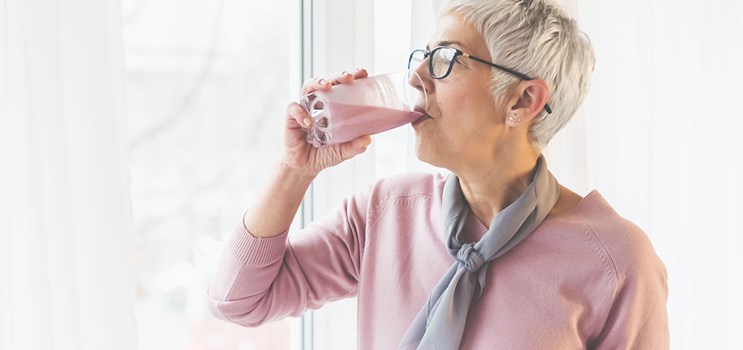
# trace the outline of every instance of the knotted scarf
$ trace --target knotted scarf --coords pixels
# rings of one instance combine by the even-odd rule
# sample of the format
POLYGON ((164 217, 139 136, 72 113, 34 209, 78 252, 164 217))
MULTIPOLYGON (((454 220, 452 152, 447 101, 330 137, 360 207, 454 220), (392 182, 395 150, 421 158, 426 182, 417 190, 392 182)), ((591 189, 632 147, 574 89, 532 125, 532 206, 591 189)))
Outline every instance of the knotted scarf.
POLYGON ((462 193, 458 178, 452 174, 448 177, 444 186, 442 202, 442 214, 448 251, 455 261, 451 267, 432 290, 427 301, 407 330, 398 349, 422 349, 457 350, 461 342, 468 313, 471 306, 478 301, 486 284, 486 273, 491 261, 503 255, 519 243, 538 227, 557 202, 560 190, 558 182, 548 170, 543 156, 540 155, 530 184, 517 200, 498 213, 493 220, 487 233, 476 243, 461 243, 470 208, 462 193))

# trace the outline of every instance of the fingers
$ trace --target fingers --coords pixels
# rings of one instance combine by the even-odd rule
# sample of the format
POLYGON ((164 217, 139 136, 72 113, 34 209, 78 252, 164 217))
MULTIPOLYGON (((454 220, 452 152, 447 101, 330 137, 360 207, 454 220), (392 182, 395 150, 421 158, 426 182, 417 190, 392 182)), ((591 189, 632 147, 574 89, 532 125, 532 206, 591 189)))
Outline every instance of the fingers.
POLYGON ((365 150, 371 143, 372 139, 370 135, 365 135, 353 141, 354 147, 365 150))
POLYGON ((334 85, 350 83, 354 80, 368 77, 368 71, 362 67, 352 73, 347 71, 345 71, 340 74, 334 75, 326 79, 319 78, 315 78, 308 80, 303 84, 302 91, 303 96, 314 91, 331 89, 330 88, 334 85))
POLYGON ((295 125, 304 129, 308 129, 312 124, 312 120, 306 110, 299 104, 294 101, 287 106, 286 111, 289 121, 290 127, 295 125))
POLYGON ((339 75, 334 76, 328 79, 332 82, 333 85, 349 83, 356 79, 359 79, 368 77, 368 72, 363 68, 359 68, 353 73, 346 71, 343 72, 339 75))
POLYGON ((368 77, 368 73, 366 69, 362 68, 358 68, 353 74, 355 79, 360 79, 368 77))
POLYGON ((333 86, 334 85, 349 83, 353 81, 354 79, 354 75, 348 71, 344 71, 339 75, 335 75, 328 78, 329 82, 330 80, 333 86))
POLYGON ((303 84, 302 91, 301 95, 303 96, 308 94, 314 91, 322 90, 326 90, 330 88, 333 84, 330 84, 328 80, 321 78, 314 78, 309 80, 308 80, 303 84))
POLYGON ((347 160, 355 156, 365 152, 367 148, 370 144, 372 140, 370 136, 366 135, 352 141, 350 141, 340 145, 340 153, 343 161, 347 160))

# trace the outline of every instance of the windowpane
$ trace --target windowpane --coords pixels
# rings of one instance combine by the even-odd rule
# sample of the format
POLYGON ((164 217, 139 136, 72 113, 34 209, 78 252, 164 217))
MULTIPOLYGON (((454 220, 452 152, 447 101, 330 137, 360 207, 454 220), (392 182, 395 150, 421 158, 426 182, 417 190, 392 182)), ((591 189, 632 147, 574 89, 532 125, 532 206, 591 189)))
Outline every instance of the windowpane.
POLYGON ((299 32, 294 16, 299 13, 297 1, 181 0, 123 0, 125 38, 127 113, 135 242, 132 250, 136 285, 136 310, 141 350, 194 349, 289 349, 291 320, 274 323, 258 329, 247 329, 216 319, 208 313, 204 301, 207 282, 222 251, 224 238, 231 232, 270 174, 265 167, 276 159, 281 148, 284 109, 296 84, 291 74, 299 69, 297 51, 299 32))

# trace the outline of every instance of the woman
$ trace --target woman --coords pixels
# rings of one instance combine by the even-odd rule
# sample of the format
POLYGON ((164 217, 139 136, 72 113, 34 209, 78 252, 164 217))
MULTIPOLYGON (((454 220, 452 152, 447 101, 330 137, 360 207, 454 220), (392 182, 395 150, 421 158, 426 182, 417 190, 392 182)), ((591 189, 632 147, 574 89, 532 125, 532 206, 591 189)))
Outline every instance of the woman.
MULTIPOLYGON (((287 231, 307 188, 320 171, 362 153, 372 140, 367 136, 342 145, 316 149, 305 142, 303 129, 312 121, 296 102, 287 107, 285 155, 255 210, 249 210, 231 238, 230 244, 208 291, 212 313, 228 320, 250 327, 320 307, 327 302, 357 295, 360 349, 576 349, 661 349, 668 348, 666 271, 645 234, 635 225, 619 216, 596 190, 583 198, 555 181, 540 151, 568 121, 586 96, 594 63, 592 48, 573 20, 549 0, 451 0, 442 6, 435 32, 426 50, 414 50, 409 61, 423 79, 429 103, 426 117, 414 122, 417 157, 423 161, 451 170, 452 175, 411 174, 383 180, 344 201, 338 209, 288 240, 287 231)), ((315 79, 304 85, 303 94, 368 76, 364 69, 329 79, 315 79)))

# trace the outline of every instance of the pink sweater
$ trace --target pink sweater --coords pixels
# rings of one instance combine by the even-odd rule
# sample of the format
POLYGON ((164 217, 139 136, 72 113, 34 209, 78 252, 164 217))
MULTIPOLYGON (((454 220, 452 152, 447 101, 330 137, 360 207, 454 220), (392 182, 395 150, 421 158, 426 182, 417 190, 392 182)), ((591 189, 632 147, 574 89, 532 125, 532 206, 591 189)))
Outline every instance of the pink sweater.
MULTIPOLYGON (((400 339, 427 298, 430 291, 453 262, 445 248, 441 219, 441 199, 445 178, 440 175, 416 173, 381 180, 367 190, 344 200, 338 209, 288 239, 287 233, 267 239, 257 239, 247 232, 241 221, 233 234, 207 293, 212 313, 229 321, 252 327, 317 308, 331 301, 354 296, 358 298, 359 349, 396 349, 400 339)), ((480 300, 470 309, 461 349, 668 349, 669 339, 666 308, 667 294, 667 273, 644 231, 617 214, 597 191, 592 191, 570 210, 548 219, 515 248, 491 263, 487 273, 487 285, 480 300)), ((471 214, 469 222, 470 242, 479 239, 488 229, 471 214)))

